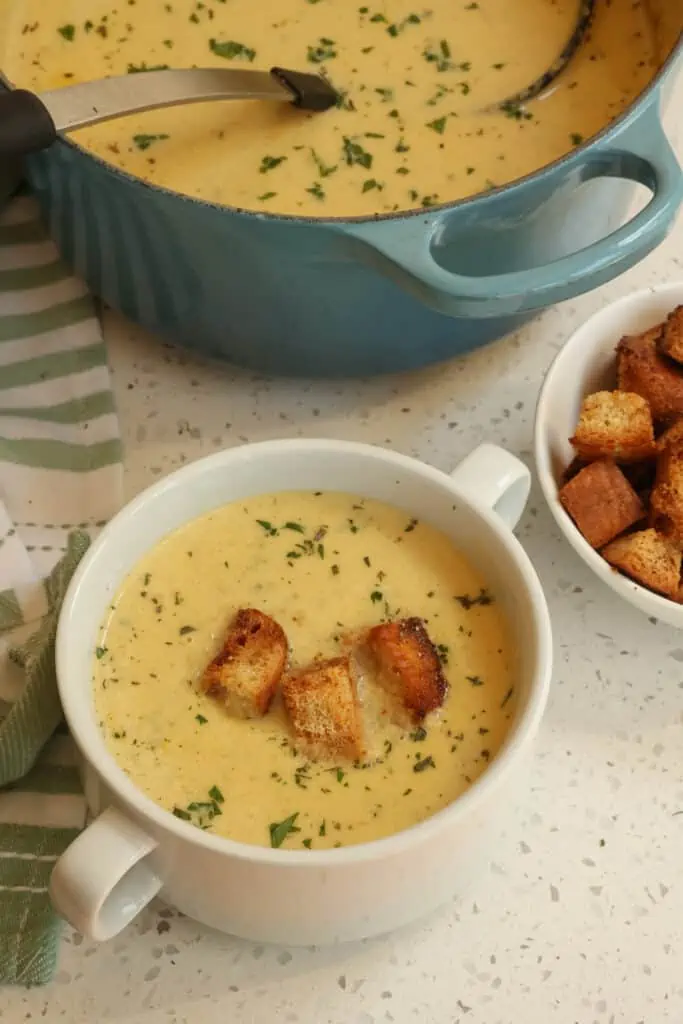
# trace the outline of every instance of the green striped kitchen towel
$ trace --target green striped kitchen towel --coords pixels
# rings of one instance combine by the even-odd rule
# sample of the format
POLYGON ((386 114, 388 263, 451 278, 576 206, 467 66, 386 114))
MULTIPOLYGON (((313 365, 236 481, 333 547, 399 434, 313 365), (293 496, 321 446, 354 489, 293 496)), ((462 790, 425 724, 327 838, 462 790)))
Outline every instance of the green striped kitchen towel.
POLYGON ((35 200, 21 195, 0 215, 0 983, 40 984, 50 979, 56 963, 59 923, 46 894, 49 875, 56 858, 84 824, 85 808, 75 748, 63 726, 55 681, 54 640, 57 617, 66 587, 91 536, 122 503, 121 443, 102 335, 91 298, 82 283, 71 276, 44 230, 35 200))

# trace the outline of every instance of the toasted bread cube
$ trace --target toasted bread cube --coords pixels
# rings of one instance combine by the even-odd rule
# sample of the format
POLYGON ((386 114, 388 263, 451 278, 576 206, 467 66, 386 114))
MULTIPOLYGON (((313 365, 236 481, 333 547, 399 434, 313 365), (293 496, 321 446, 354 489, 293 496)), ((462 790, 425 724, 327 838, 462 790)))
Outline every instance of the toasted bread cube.
POLYGON ((669 539, 683 541, 683 444, 669 444, 658 457, 656 479, 651 494, 650 502, 655 524, 669 539))
POLYGON ((331 758, 342 757, 354 760, 363 757, 365 753, 361 712, 355 676, 350 656, 343 656, 313 664, 303 671, 289 676, 284 680, 282 690, 284 703, 298 742, 302 744, 313 758, 331 758))
POLYGON ((679 363, 683 363, 683 305, 679 305, 668 317, 665 323, 661 338, 659 344, 659 348, 662 353, 679 363))
POLYGON ((637 336, 622 338, 617 348, 618 385, 620 390, 639 394, 648 401, 654 421, 669 422, 683 416, 683 373, 658 353, 658 345, 664 329, 660 326, 637 336))
POLYGON ((608 545, 602 552, 603 556, 612 566, 649 589, 674 599, 678 599, 680 583, 681 565, 683 558, 680 550, 654 529, 649 528, 617 539, 608 545))
POLYGON ((677 420, 663 433, 658 438, 656 444, 657 451, 661 454, 667 447, 675 446, 683 442, 683 418, 677 420))
POLYGON ((559 495, 561 503, 589 544, 598 550, 644 517, 645 510, 640 500, 622 472, 612 461, 604 459, 590 464, 561 488, 559 495))
POLYGON ((274 619, 256 609, 240 609, 224 637, 221 649, 207 667, 200 681, 200 687, 206 695, 220 702, 232 716, 245 719, 263 716, 268 710, 286 666, 288 657, 288 641, 283 629, 274 619))
POLYGON ((654 454, 654 433, 651 413, 647 401, 640 395, 623 391, 602 391, 587 396, 583 401, 578 424, 574 435, 570 440, 579 458, 589 461, 603 457, 610 457, 620 462, 637 462, 654 454))
POLYGON ((424 623, 420 618, 412 617, 374 626, 368 634, 368 645, 380 669, 380 681, 396 700, 396 719, 403 724, 407 719, 414 723, 420 723, 428 713, 434 711, 442 705, 448 689, 439 655, 429 636, 424 623))

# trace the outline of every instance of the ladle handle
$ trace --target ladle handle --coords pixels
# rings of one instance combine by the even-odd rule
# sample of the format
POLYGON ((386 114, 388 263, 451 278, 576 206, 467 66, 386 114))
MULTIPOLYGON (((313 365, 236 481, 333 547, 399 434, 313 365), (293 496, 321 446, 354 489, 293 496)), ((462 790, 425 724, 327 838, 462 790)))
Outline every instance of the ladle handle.
POLYGON ((322 112, 336 105, 340 98, 330 83, 320 75, 275 67, 270 70, 211 68, 162 69, 134 75, 129 74, 70 85, 37 95, 21 89, 0 92, 0 159, 24 156, 50 146, 59 134, 138 112, 191 103, 232 100, 260 100, 286 102, 306 111, 322 112))
POLYGON ((4 163, 11 158, 21 157, 47 148, 57 139, 57 130, 50 112, 37 95, 25 90, 0 91, 0 160, 4 163))

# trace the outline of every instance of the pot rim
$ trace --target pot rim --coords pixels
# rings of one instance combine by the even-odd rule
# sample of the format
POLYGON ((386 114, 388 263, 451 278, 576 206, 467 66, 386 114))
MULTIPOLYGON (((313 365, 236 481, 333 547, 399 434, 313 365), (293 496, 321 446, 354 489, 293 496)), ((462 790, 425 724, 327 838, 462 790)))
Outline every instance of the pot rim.
MULTIPOLYGON (((683 53, 683 29, 671 52, 648 85, 616 119, 607 123, 601 131, 570 152, 524 176, 490 190, 431 207, 349 217, 310 217, 250 210, 225 204, 214 203, 154 184, 108 163, 67 137, 59 136, 53 145, 64 147, 93 162, 102 170, 127 183, 154 194, 159 194, 206 209, 268 223, 274 222, 295 225, 332 227, 350 224, 382 223, 418 217, 428 217, 455 209, 465 208, 477 202, 493 200, 505 193, 514 193, 562 167, 569 168, 579 162, 579 158, 589 150, 599 145, 610 135, 623 129, 638 116, 639 107, 651 100, 666 76, 683 53)), ((0 85, 6 81, 0 74, 0 85)))
POLYGON ((85 760, 120 802, 144 824, 150 818, 156 829, 198 847, 249 862, 275 866, 329 868, 384 859, 438 838, 443 831, 478 810, 526 753, 538 729, 548 697, 552 667, 552 638, 549 612, 541 585, 529 558, 519 541, 495 512, 471 501, 445 473, 419 460, 374 445, 326 439, 283 439, 243 445, 202 458, 151 485, 125 506, 102 531, 81 562, 68 588, 57 628, 56 655, 58 689, 68 726, 85 760), (74 652, 79 643, 78 609, 83 600, 81 588, 99 554, 106 546, 124 544, 128 531, 135 528, 135 518, 167 498, 167 492, 181 486, 192 486, 193 479, 263 455, 288 456, 296 452, 310 455, 341 454, 384 461, 403 474, 424 479, 457 496, 459 504, 465 505, 502 544, 519 572, 528 603, 536 654, 525 704, 520 709, 497 756, 470 788, 445 808, 421 822, 384 838, 330 850, 286 850, 252 845, 202 831, 173 816, 140 790, 111 755, 84 697, 72 683, 74 652))

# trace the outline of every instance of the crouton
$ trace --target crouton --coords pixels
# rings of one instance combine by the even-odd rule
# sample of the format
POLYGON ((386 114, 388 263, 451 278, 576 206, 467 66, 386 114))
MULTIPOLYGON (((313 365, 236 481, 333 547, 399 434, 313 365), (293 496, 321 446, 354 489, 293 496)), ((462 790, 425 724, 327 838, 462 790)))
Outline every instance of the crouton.
POLYGON ((648 401, 654 421, 668 422, 683 416, 683 374, 672 364, 658 353, 658 343, 662 335, 661 326, 637 336, 625 336, 617 347, 618 390, 637 393, 648 401))
POLYGON ((220 650, 207 667, 200 681, 200 687, 205 694, 221 703, 232 716, 245 719, 263 716, 268 710, 287 663, 288 653, 288 641, 283 629, 274 619, 256 609, 240 609, 226 633, 220 650))
POLYGON ((671 598, 677 599, 679 594, 681 565, 683 557, 680 550, 654 529, 650 528, 619 538, 608 545, 602 552, 604 558, 616 569, 650 589, 671 598))
POLYGON ((657 461, 657 473, 650 500, 651 508, 654 517, 653 524, 670 539, 676 539, 683 542, 683 444, 672 444, 664 448, 657 461))
POLYGON ((645 510, 640 500, 622 472, 612 461, 604 459, 592 463, 562 487, 559 493, 560 501, 584 537, 594 548, 599 549, 644 517, 645 510))
POLYGON ((683 305, 679 305, 668 317, 665 322, 662 334, 659 343, 659 351, 679 363, 683 363, 683 305))
POLYGON ((297 741, 304 746, 312 757, 360 759, 364 754, 363 728, 356 681, 350 655, 315 663, 305 670, 284 679, 282 690, 283 698, 297 741))
POLYGON ((683 442, 683 417, 675 422, 663 433, 658 438, 656 444, 657 451, 661 453, 668 447, 676 445, 683 442))
POLYGON ((368 645, 379 667, 381 683, 396 700, 396 720, 402 723, 407 719, 413 723, 420 723, 428 713, 442 706, 448 688, 439 655, 430 638, 422 620, 416 616, 372 627, 368 635, 368 645))
POLYGON ((603 457, 611 457, 620 462, 637 462, 654 454, 654 433, 651 413, 647 401, 640 395, 624 391, 602 391, 587 396, 583 401, 578 424, 574 435, 570 440, 579 458, 589 461, 603 457))

